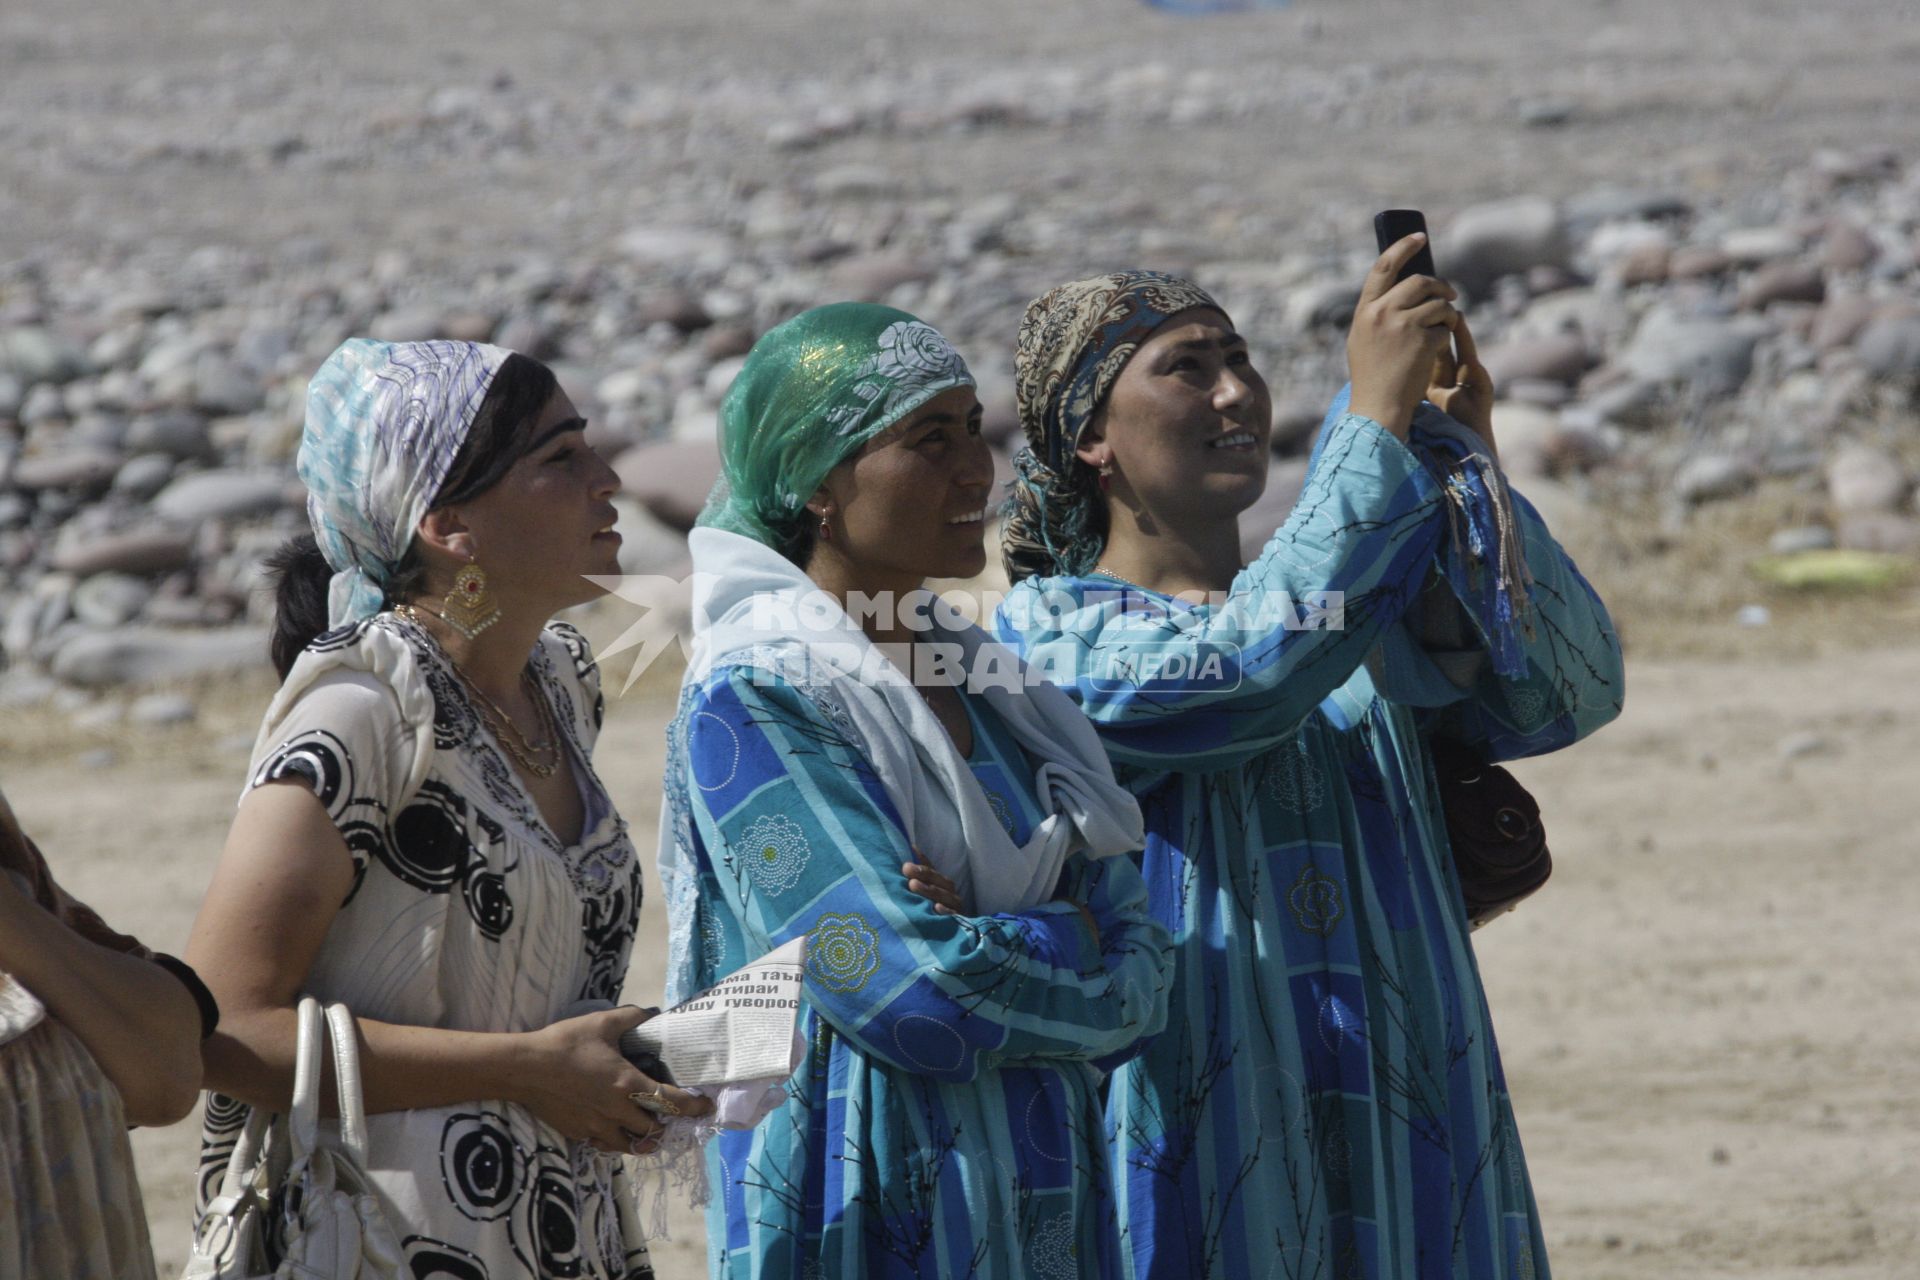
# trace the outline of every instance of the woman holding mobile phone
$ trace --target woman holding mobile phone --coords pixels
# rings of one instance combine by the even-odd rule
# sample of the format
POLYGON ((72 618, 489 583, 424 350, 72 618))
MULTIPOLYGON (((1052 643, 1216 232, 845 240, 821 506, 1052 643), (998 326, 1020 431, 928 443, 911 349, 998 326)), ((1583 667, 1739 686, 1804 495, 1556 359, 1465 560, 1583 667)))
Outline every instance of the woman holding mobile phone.
POLYGON ((1238 516, 1260 496, 1268 470, 1270 395, 1224 309, 1191 283, 1134 271, 1065 284, 1031 304, 1021 331, 1015 378, 1025 436, 1003 550, 1015 587, 997 620, 1000 634, 1067 690, 1097 726, 1120 779, 1140 799, 1148 833, 1142 862, 1155 910, 1176 939, 1168 1028, 1111 1079, 1107 1104, 1122 1225, 1136 1277, 1539 1277, 1547 1273, 1538 1221, 1473 953, 1428 752, 1441 733, 1494 760, 1561 748, 1617 715, 1623 686, 1619 650, 1605 610, 1529 506, 1500 481, 1487 430, 1492 388, 1447 285, 1426 275, 1395 281, 1425 237, 1407 237, 1382 254, 1367 277, 1347 344, 1352 385, 1326 420, 1297 506, 1251 565, 1241 561, 1238 516))

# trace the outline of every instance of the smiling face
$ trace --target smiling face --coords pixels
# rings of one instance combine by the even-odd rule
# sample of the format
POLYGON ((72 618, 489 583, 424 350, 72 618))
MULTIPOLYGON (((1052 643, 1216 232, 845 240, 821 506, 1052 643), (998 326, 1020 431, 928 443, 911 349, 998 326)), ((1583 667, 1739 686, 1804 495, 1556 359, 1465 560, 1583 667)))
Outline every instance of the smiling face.
POLYGON ((1110 461, 1112 497, 1176 527, 1238 515, 1260 497, 1267 480, 1272 411, 1269 390, 1251 362, 1246 343, 1218 310, 1198 309, 1175 316, 1159 328, 1128 360, 1075 452, 1094 468, 1110 461))
MULTIPOLYGON (((584 440, 585 423, 564 392, 556 390, 529 429, 533 445, 490 489, 447 510, 461 529, 446 536, 449 550, 463 559, 469 556, 487 572, 489 592, 499 597, 503 607, 541 612, 542 618, 605 593, 583 575, 617 575, 620 537, 613 529, 617 514, 610 500, 620 487, 616 473, 584 440)), ((422 525, 447 518, 436 512, 427 516, 422 525)))
POLYGON ((985 568, 984 517, 991 495, 993 460, 980 431, 982 410, 972 387, 960 387, 941 392, 900 422, 883 431, 831 472, 809 507, 826 513, 831 537, 816 543, 815 556, 835 558, 857 580, 876 583, 911 580, 914 586, 927 577, 971 577, 985 568))

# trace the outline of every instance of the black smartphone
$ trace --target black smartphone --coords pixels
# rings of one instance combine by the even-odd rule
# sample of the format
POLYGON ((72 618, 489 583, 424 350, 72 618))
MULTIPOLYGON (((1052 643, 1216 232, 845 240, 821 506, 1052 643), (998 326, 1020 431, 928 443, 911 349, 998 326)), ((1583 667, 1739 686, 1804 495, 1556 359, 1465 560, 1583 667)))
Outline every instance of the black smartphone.
MULTIPOLYGON (((1375 215, 1374 222, 1378 251, 1383 252, 1390 246, 1411 234, 1427 231, 1424 215, 1417 209, 1389 209, 1375 215)), ((1402 269, 1396 279, 1396 284, 1414 275, 1438 276, 1431 250, 1431 237, 1429 233, 1429 238, 1402 269)))

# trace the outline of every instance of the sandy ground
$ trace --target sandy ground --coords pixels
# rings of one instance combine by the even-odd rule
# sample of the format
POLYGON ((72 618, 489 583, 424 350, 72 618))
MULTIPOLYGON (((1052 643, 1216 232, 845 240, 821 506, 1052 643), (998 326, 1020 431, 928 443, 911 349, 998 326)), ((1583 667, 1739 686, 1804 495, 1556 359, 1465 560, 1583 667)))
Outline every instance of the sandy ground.
MULTIPOLYGON (((1920 882, 1912 871, 1920 806, 1911 760, 1920 755, 1920 647, 1809 656, 1632 660, 1626 715, 1587 744, 1520 768, 1545 805, 1558 862, 1547 891, 1476 938, 1558 1274, 1595 1280, 1685 1277, 1911 1277, 1920 1256, 1920 1032, 1904 1013, 1920 998, 1920 966, 1910 953, 1920 882)), ((158 947, 178 948, 216 857, 244 763, 243 739, 265 698, 265 687, 210 693, 198 726, 117 734, 118 763, 89 770, 79 758, 101 742, 50 718, 13 724, 0 751, 0 783, 74 890, 158 947)), ((637 831, 653 827, 669 694, 651 678, 611 706, 600 766, 637 831)), ((136 1146, 162 1271, 181 1262, 195 1145, 193 1125, 137 1134, 136 1146)), ((628 994, 645 1002, 659 997, 664 919, 648 899, 628 994)), ((656 1256, 666 1278, 705 1274, 699 1220, 682 1210, 656 1256)))

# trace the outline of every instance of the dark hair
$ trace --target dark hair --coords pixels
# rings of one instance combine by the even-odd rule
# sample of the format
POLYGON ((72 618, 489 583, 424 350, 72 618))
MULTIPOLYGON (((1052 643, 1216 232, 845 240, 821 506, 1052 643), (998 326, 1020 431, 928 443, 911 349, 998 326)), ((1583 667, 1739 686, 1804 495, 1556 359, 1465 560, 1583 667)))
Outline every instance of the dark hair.
MULTIPOLYGON (((518 353, 509 355, 497 371, 430 510, 473 500, 497 484, 535 441, 530 427, 558 389, 557 378, 546 365, 518 353)), ((269 644, 271 659, 282 681, 310 641, 328 629, 328 595, 333 571, 310 532, 289 540, 267 556, 264 567, 275 594, 275 620, 269 644)), ((411 543, 383 588, 389 604, 415 599, 425 587, 428 568, 416 545, 411 543)))
POLYGON ((1067 456, 1063 473, 1048 467, 1031 447, 1018 452, 1014 459, 1015 476, 1002 509, 1003 564, 1013 584, 1030 577, 1088 573, 1098 561, 1107 540, 1110 520, 1107 504, 1099 490, 1097 471, 1072 453, 1067 456))

